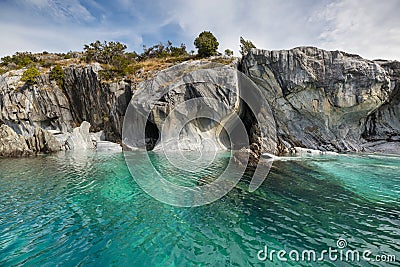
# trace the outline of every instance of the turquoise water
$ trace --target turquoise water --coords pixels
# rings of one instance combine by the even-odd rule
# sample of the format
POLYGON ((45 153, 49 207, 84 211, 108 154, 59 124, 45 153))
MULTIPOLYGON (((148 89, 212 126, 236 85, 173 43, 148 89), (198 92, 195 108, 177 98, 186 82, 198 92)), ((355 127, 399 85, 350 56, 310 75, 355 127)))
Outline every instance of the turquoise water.
MULTIPOLYGON (((317 157, 275 162, 266 181, 253 193, 248 192, 250 177, 246 176, 234 189, 221 199, 209 205, 193 208, 181 208, 169 206, 155 200, 142 191, 128 171, 122 154, 103 154, 99 153, 71 154, 62 153, 28 158, 0 160, 0 266, 78 266, 251 266, 321 266, 366 266, 366 262, 302 262, 260 261, 256 254, 267 245, 269 249, 299 250, 310 249, 318 251, 336 246, 338 238, 345 238, 350 249, 370 249, 373 255, 384 254, 397 256, 397 262, 391 264, 399 266, 400 260, 400 158, 393 156, 361 155, 348 155, 337 157, 317 157)), ((229 158, 222 154, 203 175, 217 174, 229 158)), ((162 159, 153 154, 152 160, 159 169, 163 169, 162 159)), ((382 263, 371 262, 370 266, 386 266, 382 263)))

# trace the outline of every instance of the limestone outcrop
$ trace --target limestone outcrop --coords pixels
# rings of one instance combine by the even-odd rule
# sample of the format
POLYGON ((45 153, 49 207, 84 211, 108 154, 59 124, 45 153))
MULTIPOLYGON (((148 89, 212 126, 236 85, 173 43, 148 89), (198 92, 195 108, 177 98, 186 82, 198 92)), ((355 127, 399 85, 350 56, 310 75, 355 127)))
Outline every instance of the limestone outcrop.
POLYGON ((21 82, 23 70, 10 71, 0 76, 0 123, 8 124, 16 133, 26 136, 33 136, 35 129, 39 127, 46 130, 65 132, 70 131, 84 121, 88 121, 92 126, 93 131, 104 130, 107 139, 113 141, 120 140, 123 118, 127 105, 131 98, 133 86, 128 82, 123 81, 106 83, 101 83, 97 74, 99 67, 97 63, 86 67, 76 67, 72 66, 64 68, 64 83, 61 89, 54 81, 49 80, 49 74, 44 74, 38 78, 36 84, 32 85, 21 82))
POLYGON ((0 157, 14 157, 30 155, 34 153, 48 153, 53 152, 60 151, 62 146, 51 133, 47 131, 40 128, 36 128, 32 137, 18 135, 12 128, 4 124, 0 126, 0 157))
POLYGON ((261 88, 267 93, 267 99, 274 114, 281 153, 288 152, 290 148, 297 147, 339 152, 350 151, 377 151, 384 152, 385 149, 375 149, 369 142, 378 140, 391 143, 381 147, 394 147, 399 138, 399 62, 375 61, 366 60, 358 56, 339 51, 327 51, 313 47, 301 47, 288 50, 273 51, 253 49, 243 58, 241 69, 261 88))
POLYGON ((32 152, 29 148, 24 137, 22 136, 17 134, 13 129, 8 126, 4 124, 0 126, 0 156, 3 157, 15 157, 28 155, 32 153, 32 152))
MULTIPOLYGON (((169 70, 165 71, 166 75, 153 78, 138 84, 125 80, 110 82, 101 82, 98 77, 99 64, 63 67, 64 79, 61 88, 44 73, 33 86, 20 81, 23 70, 16 70, 0 75, 0 95, 1 155, 23 155, 39 152, 49 152, 61 149, 83 148, 92 149, 98 144, 104 150, 119 150, 118 146, 103 141, 121 141, 126 109, 131 103, 144 112, 148 112, 149 116, 141 118, 140 113, 132 123, 131 134, 136 138, 130 146, 151 149, 160 149, 161 128, 165 127, 166 140, 172 140, 175 123, 180 121, 178 112, 170 122, 164 120, 179 103, 200 97, 207 97, 225 105, 223 116, 238 116, 243 123, 252 148, 256 147, 258 157, 263 153, 286 154, 298 147, 323 151, 345 152, 350 151, 360 151, 390 153, 400 153, 400 62, 380 60, 373 61, 340 51, 327 51, 313 47, 300 47, 289 50, 275 51, 252 49, 241 61, 238 68, 257 85, 261 93, 255 96, 240 88, 246 88, 246 82, 238 81, 234 70, 227 68, 218 74, 212 71, 216 64, 205 61, 190 61, 172 67, 174 75, 169 75, 169 70), (208 84, 193 82, 199 79, 196 75, 204 75, 212 82, 208 84), (230 89, 218 87, 221 82, 227 84, 230 89), (250 108, 243 98, 252 99, 250 108), (153 99, 151 111, 146 100, 153 99), (194 70, 201 70, 195 75, 189 73, 194 70), (90 131, 85 122, 90 123, 90 131)), ((181 131, 182 141, 179 145, 181 149, 195 149, 207 147, 207 139, 218 149, 231 148, 226 133, 211 119, 196 119, 187 124, 181 131)), ((207 101, 202 106, 182 107, 184 114, 200 112, 203 107, 217 114, 221 111, 217 104, 207 101)), ((169 149, 177 149, 177 143, 167 142, 169 149)), ((235 144, 234 148, 241 149, 240 144, 235 144)))
POLYGON ((275 124, 271 110, 262 93, 247 77, 233 69, 208 62, 196 61, 180 64, 164 71, 152 79, 138 85, 138 89, 133 98, 128 109, 124 125, 123 143, 128 147, 135 148, 159 149, 176 151, 181 150, 192 150, 211 151, 229 149, 239 149, 252 143, 257 143, 263 152, 276 153, 277 141, 276 137, 275 124))

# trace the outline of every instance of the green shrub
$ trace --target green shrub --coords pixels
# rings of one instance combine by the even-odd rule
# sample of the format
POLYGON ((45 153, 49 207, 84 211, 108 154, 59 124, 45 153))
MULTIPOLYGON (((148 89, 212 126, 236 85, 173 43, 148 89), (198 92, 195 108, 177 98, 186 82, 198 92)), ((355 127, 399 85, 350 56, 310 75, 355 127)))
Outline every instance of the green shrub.
POLYGON ((24 81, 29 84, 33 84, 36 83, 36 77, 39 77, 41 75, 39 71, 34 67, 30 67, 25 71, 24 72, 22 76, 21 81, 24 81))
POLYGON ((188 54, 186 50, 186 45, 182 43, 179 48, 174 46, 173 46, 171 41, 168 41, 166 45, 160 42, 160 43, 155 45, 148 48, 145 46, 143 46, 143 52, 140 56, 139 58, 140 60, 144 60, 152 58, 159 58, 176 57, 187 56, 188 54))
POLYGON ((33 65, 33 63, 36 63, 40 61, 33 55, 29 52, 18 52, 11 56, 6 56, 0 59, 2 60, 1 65, 4 66, 13 65, 19 68, 27 67, 33 65))
POLYGON ((114 61, 123 56, 127 47, 126 45, 119 42, 109 42, 105 41, 102 43, 97 40, 97 41, 88 45, 84 45, 84 51, 87 62, 93 61, 101 63, 106 64, 114 65, 114 61))
POLYGON ((50 73, 50 80, 55 80, 58 86, 61 87, 62 87, 64 78, 64 72, 61 66, 59 64, 52 68, 52 69, 50 73))
POLYGON ((201 57, 208 57, 214 55, 216 55, 219 44, 216 38, 211 32, 207 31, 203 31, 203 32, 199 34, 199 36, 195 39, 194 44, 195 46, 198 50, 198 55, 201 57))
POLYGON ((229 49, 227 49, 224 51, 226 56, 233 56, 233 51, 229 49))
POLYGON ((256 47, 250 40, 246 40, 242 37, 240 37, 240 52, 242 56, 245 56, 252 48, 256 48, 256 47))

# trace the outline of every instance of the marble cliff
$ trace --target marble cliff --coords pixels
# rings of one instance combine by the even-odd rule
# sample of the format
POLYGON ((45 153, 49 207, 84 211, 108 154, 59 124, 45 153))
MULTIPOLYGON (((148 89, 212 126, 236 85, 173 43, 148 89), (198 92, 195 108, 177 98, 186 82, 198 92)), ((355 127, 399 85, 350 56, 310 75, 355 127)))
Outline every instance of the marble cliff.
MULTIPOLYGON (((237 68, 257 85, 266 101, 261 110, 263 120, 255 119, 260 115, 249 111, 248 107, 237 101, 247 92, 243 91, 234 96, 217 88, 198 85, 182 86, 163 97, 146 122, 146 148, 151 149, 158 146, 159 132, 164 122, 160 116, 172 108, 180 102, 203 95, 224 103, 242 119, 250 138, 250 143, 255 145, 259 153, 286 154, 296 147, 339 152, 367 152, 400 153, 400 62, 379 60, 372 61, 340 51, 327 51, 312 47, 301 47, 288 50, 273 51, 254 49, 241 59, 237 68)), ((156 94, 152 91, 146 92, 143 88, 147 81, 138 84, 125 80, 117 82, 101 82, 98 77, 99 64, 92 64, 85 67, 64 67, 64 82, 61 88, 45 74, 38 78, 36 84, 31 85, 21 82, 22 70, 10 71, 0 76, 0 156, 14 156, 30 154, 37 152, 50 152, 64 149, 91 148, 90 141, 96 146, 105 140, 120 142, 122 137, 122 126, 126 110, 133 96, 137 94, 137 98, 145 99, 147 94, 156 94)), ((200 139, 205 128, 213 126, 203 121, 198 121, 191 124, 186 133, 189 138, 200 139)), ((177 68, 204 68, 204 61, 192 61, 174 67, 177 68)), ((232 79, 233 72, 228 71, 224 77, 210 77, 216 80, 226 79, 235 88, 235 79, 232 79)), ((224 148, 224 137, 222 133, 220 142, 224 148)))

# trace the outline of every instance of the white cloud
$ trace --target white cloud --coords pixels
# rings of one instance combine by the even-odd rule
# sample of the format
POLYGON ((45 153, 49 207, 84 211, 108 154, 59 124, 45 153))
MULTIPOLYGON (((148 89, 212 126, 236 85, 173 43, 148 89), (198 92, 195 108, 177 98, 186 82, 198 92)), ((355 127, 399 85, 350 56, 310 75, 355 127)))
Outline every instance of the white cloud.
POLYGON ((396 0, 375 1, 371 0, 356 1, 352 0, 342 0, 331 3, 316 17, 321 21, 326 21, 330 26, 321 31, 319 38, 320 43, 324 46, 330 49, 338 49, 360 54, 367 58, 388 58, 400 60, 400 18, 398 14, 400 10, 400 2, 396 0))
POLYGON ((332 50, 338 49, 362 55, 367 58, 377 58, 400 59, 400 18, 397 13, 400 9, 400 2, 396 0, 384 0, 380 1, 368 0, 289 0, 285 1, 273 0, 254 0, 250 1, 234 0, 202 0, 138 1, 121 0, 105 2, 90 0, 24 0, 15 1, 2 0, 0 4, 0 56, 22 50, 35 51, 58 51, 81 50, 84 43, 96 40, 118 40, 128 44, 129 49, 141 50, 142 38, 147 39, 147 45, 151 45, 155 42, 170 40, 176 43, 185 42, 189 50, 194 48, 193 41, 200 32, 206 30, 212 31, 220 43, 220 51, 230 48, 238 55, 240 36, 253 41, 257 47, 271 50, 276 49, 287 49, 298 46, 309 45, 332 50))
POLYGON ((197 0, 193 1, 175 0, 173 4, 168 4, 175 7, 169 11, 172 17, 181 25, 187 36, 193 40, 197 34, 204 30, 210 30, 216 35, 222 46, 220 50, 222 51, 226 48, 234 49, 237 55, 240 35, 250 39, 260 48, 271 49, 286 49, 298 46, 310 45, 333 50, 338 49, 360 54, 368 58, 379 58, 400 59, 400 52, 398 48, 400 43, 400 18, 397 13, 400 9, 399 0, 391 0, 379 1, 369 0, 361 1, 347 0, 331 2, 314 0, 304 1, 265 1, 261 0, 253 1, 243 1, 239 0, 231 1, 197 0))

